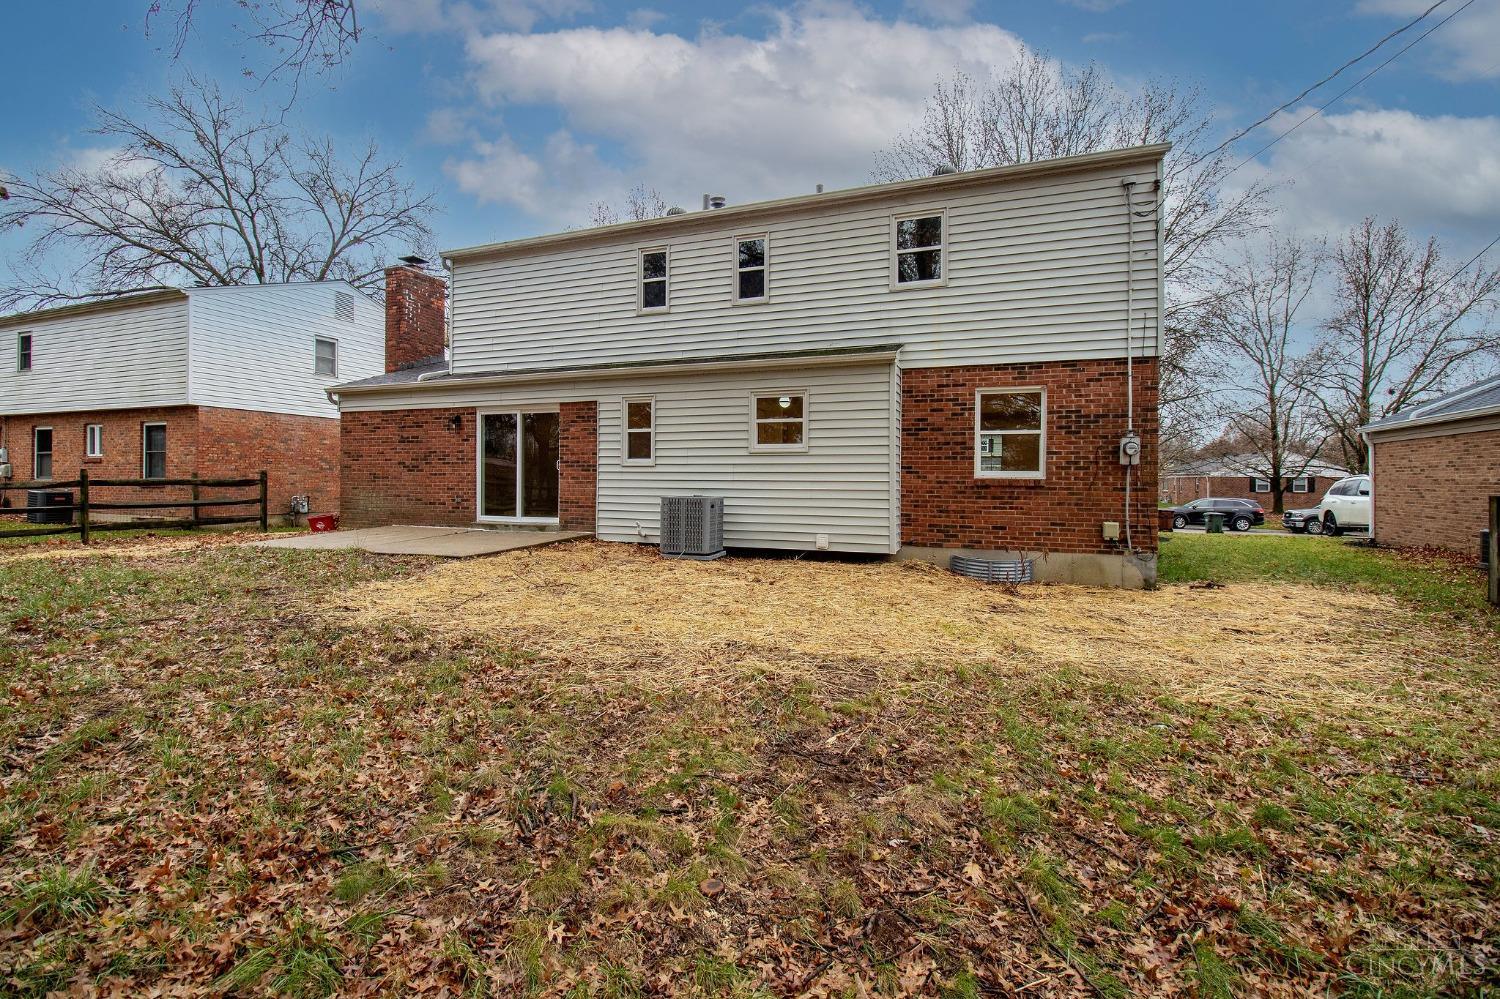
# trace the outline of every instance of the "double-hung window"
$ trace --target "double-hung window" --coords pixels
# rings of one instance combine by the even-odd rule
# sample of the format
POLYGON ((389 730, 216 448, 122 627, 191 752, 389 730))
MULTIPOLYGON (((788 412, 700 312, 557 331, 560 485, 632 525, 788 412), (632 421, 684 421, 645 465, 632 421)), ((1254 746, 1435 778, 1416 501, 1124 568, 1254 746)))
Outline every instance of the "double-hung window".
POLYGON ((330 338, 316 337, 314 354, 315 374, 319 376, 335 376, 337 369, 337 342, 330 338))
POLYGON ((103 456, 102 436, 103 424, 87 424, 85 428, 85 444, 84 457, 89 458, 99 458, 103 456))
POLYGON ((33 339, 32 333, 24 332, 17 335, 17 370, 22 372, 32 370, 33 339))
POLYGON ((1045 390, 1041 388, 1020 388, 1016 389, 981 389, 976 396, 976 440, 975 475, 981 478, 1043 478, 1045 473, 1045 390))
POLYGON ((640 250, 639 265, 640 286, 638 307, 641 312, 667 311, 669 302, 669 254, 665 247, 640 250))
POLYGON ((1252 477, 1252 491, 1255 493, 1271 493, 1271 484, 1268 478, 1252 477))
POLYGON ((735 280, 735 301, 739 303, 765 302, 768 298, 768 238, 764 235, 736 238, 735 280))
POLYGON ((143 479, 165 479, 167 474, 167 427, 165 423, 145 423, 143 427, 143 479))
POLYGON ((652 464, 654 460, 654 399, 650 397, 628 398, 623 401, 624 445, 623 461, 628 464, 652 464))
POLYGON ((1291 480, 1291 491, 1294 493, 1307 493, 1311 492, 1311 477, 1305 476, 1300 477, 1296 477, 1291 480))
POLYGON ((751 451, 805 451, 807 447, 807 393, 802 391, 757 393, 751 396, 751 451))
POLYGON ((911 287, 942 284, 945 279, 945 216, 940 212, 898 218, 894 219, 893 248, 893 285, 897 287, 911 287))
POLYGON ((33 431, 33 480, 50 480, 53 476, 53 431, 51 427, 36 427, 33 431))

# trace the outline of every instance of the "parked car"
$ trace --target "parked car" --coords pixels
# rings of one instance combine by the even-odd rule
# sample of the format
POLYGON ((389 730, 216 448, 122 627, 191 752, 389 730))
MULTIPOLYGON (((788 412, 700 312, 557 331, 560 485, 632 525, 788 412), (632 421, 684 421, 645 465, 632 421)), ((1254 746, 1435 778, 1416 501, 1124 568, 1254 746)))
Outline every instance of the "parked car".
POLYGON ((1296 533, 1306 533, 1312 535, 1319 535, 1323 533, 1322 515, 1319 507, 1297 510, 1288 510, 1283 513, 1283 526, 1289 531, 1296 533))
POLYGON ((1263 524, 1265 520, 1264 509, 1259 503, 1252 500, 1232 498, 1203 498, 1172 509, 1174 529, 1180 529, 1191 524, 1204 524, 1207 513, 1215 512, 1224 514, 1226 527, 1238 531, 1248 531, 1253 526, 1263 524))
POLYGON ((1371 479, 1367 474, 1344 478, 1335 483, 1325 494, 1317 509, 1321 519, 1324 533, 1337 537, 1347 530, 1368 531, 1371 525, 1372 495, 1371 479))

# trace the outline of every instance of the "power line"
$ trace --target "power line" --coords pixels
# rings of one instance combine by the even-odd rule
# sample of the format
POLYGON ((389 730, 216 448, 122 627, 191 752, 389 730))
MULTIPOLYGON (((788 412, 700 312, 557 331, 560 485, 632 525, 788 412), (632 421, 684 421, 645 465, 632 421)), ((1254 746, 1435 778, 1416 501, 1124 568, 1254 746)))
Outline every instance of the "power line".
POLYGON ((1267 122, 1277 114, 1295 105, 1314 91, 1335 79, 1346 70, 1374 53, 1391 40, 1412 28, 1449 0, 1438 0, 1417 17, 1387 34, 1358 56, 1350 59, 1326 76, 1223 142, 1212 150, 1197 158, 1193 165, 1210 158, 1267 122))
POLYGON ((1463 4, 1442 20, 1425 31, 1391 56, 1325 103, 1315 109, 1292 126, 1237 164, 1223 176, 1229 176, 1271 148, 1314 117, 1318 115, 1388 66, 1398 58, 1432 33, 1445 25, 1460 13, 1473 4, 1476 0, 1466 0, 1463 4))
POLYGON ((1483 256, 1492 248, 1500 243, 1500 235, 1497 235, 1494 239, 1477 253, 1434 288, 1431 294, 1435 295, 1483 256))

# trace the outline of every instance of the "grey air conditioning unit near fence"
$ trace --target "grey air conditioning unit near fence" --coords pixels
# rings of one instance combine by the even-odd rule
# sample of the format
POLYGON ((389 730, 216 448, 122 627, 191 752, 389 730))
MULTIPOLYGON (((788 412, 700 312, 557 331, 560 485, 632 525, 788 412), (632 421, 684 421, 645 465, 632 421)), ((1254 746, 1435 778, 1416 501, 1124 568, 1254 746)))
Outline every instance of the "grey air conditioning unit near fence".
POLYGON ((723 498, 693 495, 662 497, 660 513, 660 552, 664 557, 703 560, 717 559, 725 554, 723 542, 723 498))

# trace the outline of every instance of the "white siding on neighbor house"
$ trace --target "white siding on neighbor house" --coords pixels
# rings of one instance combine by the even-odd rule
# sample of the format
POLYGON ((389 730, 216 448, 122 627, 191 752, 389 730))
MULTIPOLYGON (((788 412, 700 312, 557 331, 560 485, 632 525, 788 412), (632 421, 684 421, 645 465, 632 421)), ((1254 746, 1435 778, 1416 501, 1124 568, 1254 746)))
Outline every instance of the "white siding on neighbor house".
POLYGON ((814 550, 818 533, 828 534, 831 551, 889 553, 898 549, 898 495, 895 477, 900 422, 893 409, 894 365, 888 360, 866 361, 699 372, 636 374, 585 382, 494 387, 454 385, 435 390, 350 395, 344 398, 345 411, 440 407, 490 410, 591 400, 598 404, 597 536, 606 540, 658 542, 660 496, 699 493, 724 497, 726 545, 814 550), (807 391, 808 450, 800 453, 750 453, 750 393, 758 391, 807 391), (655 396, 656 455, 654 465, 625 465, 622 460, 622 398, 645 395, 655 396))
POLYGON ((384 309, 342 282, 288 284, 189 289, 192 332, 190 398, 195 405, 333 418, 338 417, 338 407, 329 402, 324 390, 341 383, 378 375, 384 372, 384 309), (337 370, 333 376, 318 376, 314 369, 314 340, 323 336, 337 341, 337 370), (341 293, 353 299, 353 320, 341 319, 335 313, 336 296, 341 293))
MULTIPOLYGON (((1150 208, 1156 165, 1138 164, 1084 172, 999 181, 942 192, 908 192, 879 200, 819 206, 816 199, 762 218, 713 224, 712 211, 685 216, 681 231, 521 250, 456 262, 453 286, 453 368, 455 373, 894 343, 904 343, 903 368, 1123 356, 1126 324, 1126 211, 1122 179, 1135 179, 1137 210, 1150 208), (946 212, 945 286, 892 290, 892 216, 914 211, 946 212), (732 303, 733 256, 735 237, 762 233, 769 235, 769 303, 732 303), (638 249, 659 244, 670 247, 670 312, 637 314, 638 249)), ((1134 293, 1137 356, 1155 355, 1158 296, 1155 213, 1135 218, 1134 293)))
POLYGON ((181 405, 187 403, 188 375, 187 352, 187 298, 179 297, 80 313, 38 317, 34 322, 10 323, 0 328, 0 412, 19 414, 181 405), (32 333, 32 370, 17 371, 17 338, 19 333, 32 333))

